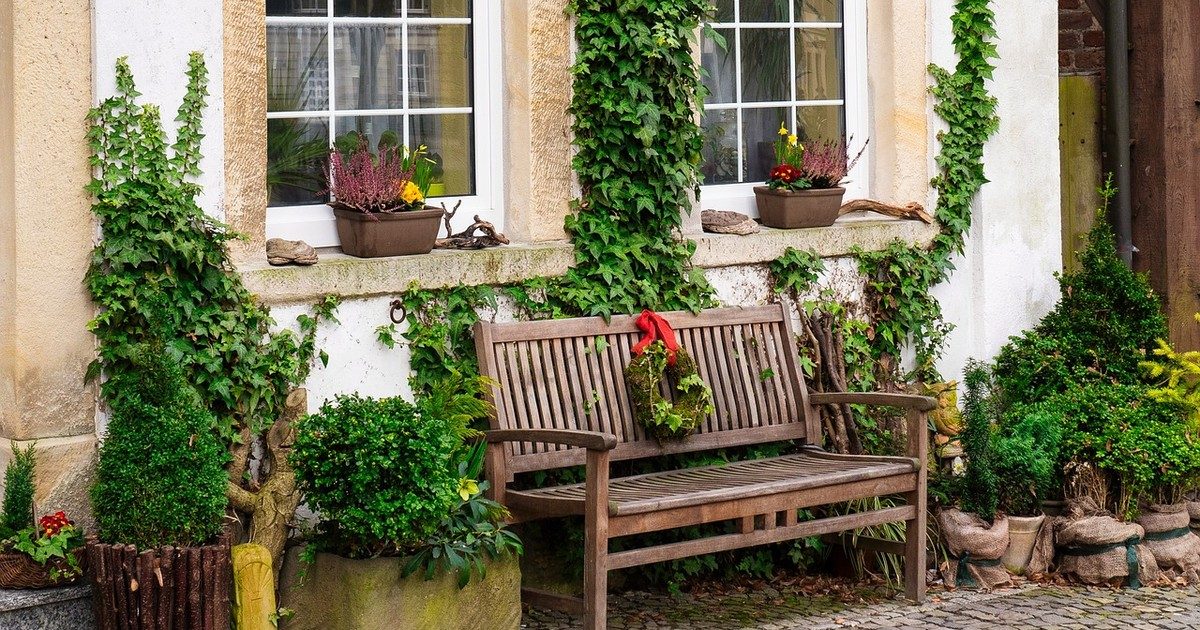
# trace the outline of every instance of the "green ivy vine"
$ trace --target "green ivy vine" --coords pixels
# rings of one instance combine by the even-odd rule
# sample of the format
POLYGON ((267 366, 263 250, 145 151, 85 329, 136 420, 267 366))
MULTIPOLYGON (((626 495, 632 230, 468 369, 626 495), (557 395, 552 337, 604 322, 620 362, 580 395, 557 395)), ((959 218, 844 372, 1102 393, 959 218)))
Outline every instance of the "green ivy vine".
POLYGON ((90 111, 88 137, 95 176, 87 189, 95 198, 93 210, 102 228, 102 239, 94 249, 84 283, 100 311, 88 326, 98 339, 98 358, 89 366, 88 379, 106 375, 100 391, 109 404, 131 394, 114 386, 123 374, 135 371, 133 355, 142 343, 154 340, 179 366, 218 420, 215 429, 229 441, 237 441, 245 430, 257 432, 277 418, 289 390, 306 379, 315 354, 326 362, 326 355, 315 351, 315 333, 320 320, 332 320, 338 300, 329 296, 316 305, 313 314, 298 317, 299 336, 290 331, 272 332, 275 320, 244 286, 228 256, 227 243, 237 236, 205 214, 195 201, 200 188, 189 179, 200 174, 201 119, 207 93, 207 73, 202 55, 194 52, 188 60, 188 89, 178 113, 179 128, 174 143, 169 145, 157 105, 139 105, 132 73, 125 57, 116 63, 116 93, 90 111))
POLYGON ((544 284, 545 309, 553 313, 606 316, 636 312, 642 309, 696 311, 714 304, 713 292, 700 270, 690 266, 696 244, 681 237, 682 216, 691 209, 693 195, 698 195, 703 136, 695 114, 707 94, 693 52, 702 23, 712 9, 709 0, 658 0, 654 2, 628 2, 620 0, 572 0, 567 7, 575 18, 578 48, 573 68, 573 142, 577 151, 572 163, 583 193, 564 225, 575 246, 575 264, 563 278, 544 284))
MULTIPOLYGON (((408 343, 410 358, 409 384, 414 393, 430 393, 434 386, 449 381, 468 382, 479 373, 472 328, 480 320, 479 311, 486 306, 496 310, 496 293, 491 286, 461 286, 442 289, 423 289, 414 283, 393 303, 393 312, 400 314, 406 326, 402 336, 408 343)), ((387 347, 394 348, 397 344, 395 323, 376 328, 377 339, 387 347)))

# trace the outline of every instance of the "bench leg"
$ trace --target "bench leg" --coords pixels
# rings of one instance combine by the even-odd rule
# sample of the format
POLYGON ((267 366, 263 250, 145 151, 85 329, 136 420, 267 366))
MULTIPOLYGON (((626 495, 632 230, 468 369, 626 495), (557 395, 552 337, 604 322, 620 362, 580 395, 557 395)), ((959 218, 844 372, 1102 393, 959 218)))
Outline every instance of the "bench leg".
POLYGON ((907 495, 908 503, 917 507, 917 514, 915 519, 906 522, 904 577, 906 596, 915 603, 921 603, 924 599, 926 592, 926 569, 927 563, 926 554, 927 514, 925 494, 921 491, 907 495))
POLYGON ((607 604, 607 588, 608 520, 608 453, 588 450, 588 473, 586 482, 584 583, 584 630, 605 630, 607 626, 606 612, 607 604))

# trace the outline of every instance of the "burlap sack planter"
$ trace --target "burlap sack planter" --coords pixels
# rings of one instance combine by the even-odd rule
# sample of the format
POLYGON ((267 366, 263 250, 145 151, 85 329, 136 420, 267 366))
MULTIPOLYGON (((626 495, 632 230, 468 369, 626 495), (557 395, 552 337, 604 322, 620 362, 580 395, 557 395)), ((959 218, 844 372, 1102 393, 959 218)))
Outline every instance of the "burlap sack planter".
POLYGON ((401 578, 405 558, 384 558, 352 560, 329 554, 318 554, 313 564, 305 566, 299 558, 299 549, 293 548, 286 556, 280 587, 281 606, 295 611, 295 615, 279 626, 287 630, 518 630, 521 617, 520 589, 521 579, 517 557, 487 563, 486 579, 474 577, 464 589, 458 589, 456 574, 444 573, 427 582, 422 573, 401 578))
POLYGON ((1135 523, 1121 522, 1099 509, 1089 497, 1070 505, 1064 515, 1055 519, 1055 536, 1058 553, 1058 570, 1062 574, 1087 584, 1097 585, 1104 584, 1115 585, 1122 583, 1134 588, 1157 581, 1161 576, 1153 552, 1143 541, 1145 533, 1142 527, 1135 523))
POLYGON ((1186 503, 1190 518, 1190 525, 1193 530, 1200 530, 1200 501, 1190 501, 1186 503))
POLYGON ((988 589, 1010 584, 1012 579, 1000 560, 1009 546, 1009 531, 1007 519, 999 515, 990 526, 977 515, 954 509, 940 511, 937 518, 942 538, 949 550, 951 557, 943 577, 947 585, 953 587, 976 587, 988 589))
POLYGON ((1190 581, 1194 581, 1200 568, 1200 537, 1193 533, 1190 527, 1191 518, 1186 504, 1181 503, 1173 505, 1154 505, 1144 510, 1136 521, 1143 527, 1145 544, 1153 551, 1158 567, 1167 572, 1170 577, 1187 577, 1190 581))

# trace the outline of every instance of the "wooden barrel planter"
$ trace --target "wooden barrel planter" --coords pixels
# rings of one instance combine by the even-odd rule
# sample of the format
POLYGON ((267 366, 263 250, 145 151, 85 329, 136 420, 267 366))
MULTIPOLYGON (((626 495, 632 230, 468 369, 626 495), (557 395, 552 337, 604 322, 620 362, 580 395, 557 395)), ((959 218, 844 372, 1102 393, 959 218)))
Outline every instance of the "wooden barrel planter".
POLYGON ((97 630, 227 630, 230 626, 230 591, 232 576, 229 534, 223 534, 216 544, 199 547, 164 547, 138 552, 133 545, 111 545, 89 540, 87 550, 93 590, 93 605, 97 630))

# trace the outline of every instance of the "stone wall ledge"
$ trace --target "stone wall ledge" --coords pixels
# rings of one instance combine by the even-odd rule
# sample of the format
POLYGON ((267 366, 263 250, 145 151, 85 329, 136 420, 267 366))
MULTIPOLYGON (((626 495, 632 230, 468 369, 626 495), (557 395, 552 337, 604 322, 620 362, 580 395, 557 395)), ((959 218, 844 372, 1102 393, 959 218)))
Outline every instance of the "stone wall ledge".
MULTIPOLYGON (((536 277, 562 276, 574 262, 572 246, 564 240, 470 251, 438 250, 426 255, 371 259, 349 257, 336 249, 320 250, 320 263, 309 267, 270 267, 265 260, 249 261, 240 267, 244 282, 267 305, 282 305, 314 302, 324 295, 335 294, 345 298, 360 298, 401 293, 414 282, 425 288, 441 288, 460 285, 505 285, 536 277)), ((791 230, 764 229, 757 234, 747 236, 706 234, 694 236, 698 246, 692 262, 703 269, 766 263, 781 256, 789 247, 813 251, 826 258, 848 255, 856 246, 868 251, 883 249, 896 239, 912 244, 928 244, 937 233, 937 227, 916 221, 881 218, 877 215, 843 217, 832 227, 791 230)))

